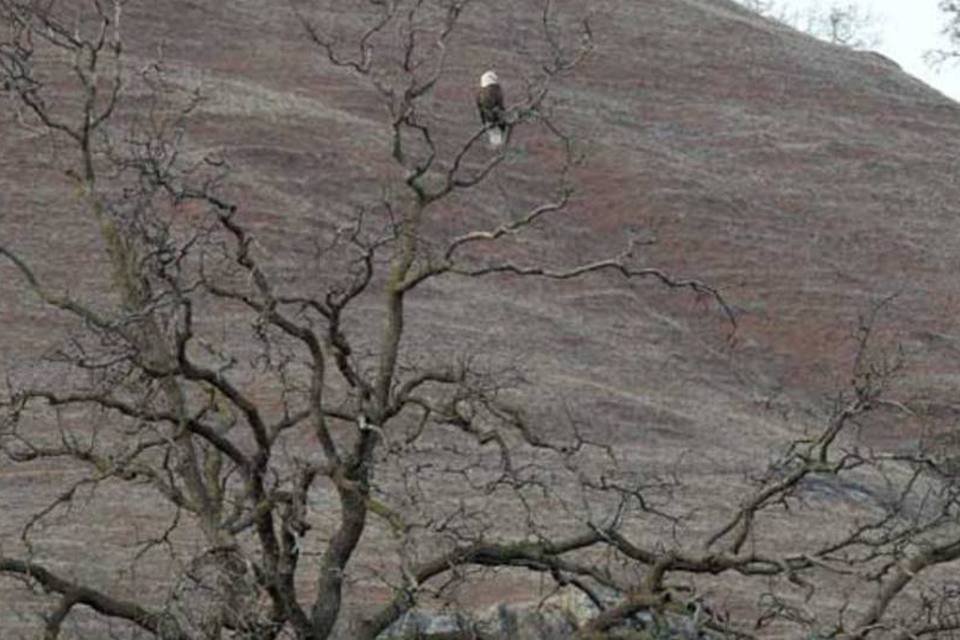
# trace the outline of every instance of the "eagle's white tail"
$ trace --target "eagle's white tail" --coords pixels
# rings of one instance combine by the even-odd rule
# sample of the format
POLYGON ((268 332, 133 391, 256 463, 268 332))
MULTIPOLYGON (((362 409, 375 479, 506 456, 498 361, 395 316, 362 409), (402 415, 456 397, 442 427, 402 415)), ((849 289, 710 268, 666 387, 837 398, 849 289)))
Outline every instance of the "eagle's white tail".
POLYGON ((491 147, 498 147, 502 145, 504 141, 504 131, 498 127, 493 127, 488 130, 488 140, 491 147))

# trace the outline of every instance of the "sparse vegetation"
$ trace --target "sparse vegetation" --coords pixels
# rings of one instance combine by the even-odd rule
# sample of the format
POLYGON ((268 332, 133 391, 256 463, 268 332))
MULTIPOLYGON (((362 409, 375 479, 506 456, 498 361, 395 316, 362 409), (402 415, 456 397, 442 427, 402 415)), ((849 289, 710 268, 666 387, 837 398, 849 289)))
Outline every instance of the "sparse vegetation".
MULTIPOLYGON (((576 592, 590 613, 569 622, 572 637, 765 637, 773 634, 852 638, 945 634, 957 628, 949 581, 922 581, 960 557, 957 482, 934 451, 881 452, 859 446, 854 432, 870 419, 896 421, 913 410, 890 393, 903 362, 896 345, 877 338, 875 312, 858 325, 848 384, 835 393, 833 410, 815 430, 795 436, 768 465, 759 464, 736 505, 709 500, 690 510, 681 493, 710 493, 714 486, 687 487, 681 460, 650 473, 573 414, 563 425, 537 423, 524 400, 522 370, 412 336, 430 313, 416 307, 418 297, 505 275, 524 284, 606 277, 605 284, 648 281, 709 302, 699 313, 721 316, 731 330, 735 313, 714 287, 644 264, 631 237, 614 254, 554 267, 507 242, 552 226, 573 197, 579 134, 557 125, 550 94, 590 54, 595 38, 589 22, 546 1, 518 18, 539 37, 517 64, 526 71, 527 89, 511 97, 513 140, 525 153, 490 152, 480 125, 445 127, 433 103, 472 1, 367 2, 344 13, 326 5, 296 4, 299 23, 331 79, 363 86, 383 107, 381 161, 363 166, 373 177, 341 186, 342 203, 317 202, 316 263, 258 240, 256 212, 231 185, 230 159, 193 143, 190 123, 206 96, 178 82, 162 60, 133 64, 123 43, 127 3, 92 0, 81 5, 0 0, 0 71, 15 108, 9 119, 54 141, 58 173, 70 186, 72 212, 96 229, 105 275, 90 298, 45 273, 43 262, 24 259, 15 237, 0 240, 4 269, 66 325, 37 374, 9 381, 0 432, 6 470, 48 463, 68 472, 46 506, 18 522, 18 536, 0 548, 0 575, 37 597, 43 612, 31 620, 46 639, 102 634, 169 639, 377 637, 413 610, 437 602, 468 606, 467 586, 484 580, 507 593, 511 579, 537 575, 553 593, 576 592), (500 174, 530 162, 537 178, 489 223, 451 230, 436 223, 449 210, 472 210, 500 174), (47 534, 65 523, 99 524, 112 500, 147 512, 114 540, 90 526, 65 527, 88 554, 62 552, 47 534), (101 545, 125 550, 119 582, 90 560, 101 545), (804 534, 784 540, 770 529, 782 522, 804 534)), ((695 407, 707 423, 712 408, 695 407)))
POLYGON ((737 0, 745 7, 764 16, 771 18, 828 42, 857 49, 868 49, 877 47, 881 41, 877 28, 877 18, 866 5, 853 2, 831 2, 825 6, 819 3, 811 4, 803 10, 791 7, 789 3, 772 0, 737 0))
POLYGON ((960 54, 960 4, 952 0, 940 0, 938 6, 944 18, 944 25, 941 34, 947 38, 948 46, 932 48, 926 52, 925 57, 930 64, 935 66, 957 58, 960 54))

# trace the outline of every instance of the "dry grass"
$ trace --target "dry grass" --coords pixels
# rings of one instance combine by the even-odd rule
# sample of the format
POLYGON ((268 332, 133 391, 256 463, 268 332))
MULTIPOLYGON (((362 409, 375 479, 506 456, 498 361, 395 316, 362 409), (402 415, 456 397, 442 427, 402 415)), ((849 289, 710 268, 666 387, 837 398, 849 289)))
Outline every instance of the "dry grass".
MULTIPOLYGON (((495 364, 522 361, 531 386, 523 391, 532 415, 562 431, 571 414, 595 437, 616 443, 625 463, 656 474, 679 470, 688 483, 678 500, 701 517, 690 525, 693 537, 746 490, 745 472, 760 469, 779 443, 816 425, 823 396, 845 381, 855 319, 879 297, 899 293, 884 324, 891 337, 912 344, 906 388, 939 396, 955 393, 956 316, 960 310, 955 204, 960 198, 954 159, 960 136, 960 107, 866 54, 841 50, 748 16, 726 0, 607 0, 593 4, 598 49, 587 65, 557 91, 557 115, 589 151, 572 211, 516 250, 556 265, 621 251, 625 228, 649 229, 659 242, 643 249, 642 261, 716 284, 744 314, 733 342, 718 312, 685 295, 596 277, 572 287, 503 279, 466 283, 450 282, 427 289, 412 304, 406 354, 481 354, 495 364)), ((244 198, 241 214, 254 222, 272 266, 292 284, 308 284, 317 272, 303 269, 318 224, 332 224, 364 198, 378 198, 373 184, 383 164, 382 111, 368 90, 324 70, 275 6, 247 1, 235 15, 212 2, 195 3, 207 13, 185 15, 164 2, 141 6, 129 28, 144 33, 133 54, 147 57, 163 34, 179 34, 166 45, 167 64, 203 87, 207 98, 191 136, 203 147, 225 149, 236 165, 234 192, 244 198)), ((39 171, 36 142, 19 134, 5 111, 0 152, 0 234, 58 285, 94 299, 101 295, 94 226, 80 216, 57 171, 39 171)), ((130 543, 151 527, 151 497, 111 488, 43 534, 42 555, 70 572, 98 571, 99 583, 121 586, 129 568, 130 543), (77 546, 89 536, 98 541, 96 548, 77 546)), ((519 90, 519 27, 490 12, 457 44, 438 106, 437 134, 452 141, 476 124, 470 97, 475 68, 496 60, 509 89, 519 90)), ((44 374, 30 367, 64 325, 36 304, 5 263, 0 266, 0 378, 20 380, 44 374)), ((1 544, 5 552, 19 550, 18 524, 49 501, 67 471, 42 467, 16 471, 0 464, 1 544)), ((453 211, 436 211, 438 236, 475 222, 507 217, 543 178, 532 161, 500 179, 505 195, 473 193, 453 211)), ((17 638, 38 602, 10 580, 0 582, 0 636, 17 638)), ((812 542, 793 520, 776 518, 759 545, 812 542)), ((749 584, 702 583, 737 609, 746 609, 756 595, 749 584)), ((370 567, 390 545, 382 528, 369 537, 357 564, 370 567)), ((828 524, 855 513, 856 501, 822 499, 828 524)), ((504 596, 482 583, 465 597, 486 605, 504 596)), ((539 586, 517 579, 507 589, 515 598, 535 597, 539 586)), ((917 436, 899 433, 882 441, 892 448, 917 436)), ((144 571, 161 571, 162 554, 147 557, 144 571)), ((844 595, 840 586, 822 597, 834 603, 844 595)))

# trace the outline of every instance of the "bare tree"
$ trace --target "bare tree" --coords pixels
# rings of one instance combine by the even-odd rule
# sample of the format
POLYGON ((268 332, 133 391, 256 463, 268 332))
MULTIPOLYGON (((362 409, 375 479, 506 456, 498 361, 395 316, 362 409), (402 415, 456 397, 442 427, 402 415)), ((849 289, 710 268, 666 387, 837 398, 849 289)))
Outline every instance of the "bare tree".
POLYGON ((948 45, 944 47, 931 48, 924 53, 927 63, 935 67, 957 58, 960 46, 960 4, 950 0, 941 0, 938 5, 940 11, 944 17, 944 25, 940 33, 947 39, 948 45))
POLYGON ((778 3, 773 0, 741 0, 740 4, 755 12, 783 23, 816 37, 831 43, 858 49, 874 48, 880 44, 881 39, 877 29, 878 18, 864 5, 853 2, 842 3, 832 2, 825 6, 819 3, 810 4, 806 9, 792 8, 787 3, 778 3))
POLYGON ((832 43, 859 49, 876 47, 880 42, 880 38, 875 30, 876 18, 863 6, 853 3, 830 5, 825 13, 814 19, 814 24, 819 23, 820 27, 809 31, 832 43))
POLYGON ((738 3, 751 11, 786 24, 791 24, 791 20, 795 19, 799 14, 795 12, 791 12, 787 6, 783 4, 778 4, 773 0, 738 0, 738 3))
POLYGON ((629 244, 616 256, 556 268, 489 249, 548 222, 569 203, 577 145, 551 116, 551 90, 588 55, 594 40, 588 21, 562 14, 547 0, 526 17, 540 32, 540 45, 524 60, 528 89, 506 114, 514 135, 501 151, 487 150, 483 126, 444 136, 429 103, 472 3, 465 0, 368 1, 343 25, 324 7, 296 5, 301 26, 323 62, 365 87, 385 106, 391 172, 350 218, 320 238, 325 269, 301 287, 284 279, 245 219, 244 203, 231 200, 227 159, 191 150, 188 123, 201 97, 170 80, 162 63, 134 69, 123 54, 121 1, 90 0, 81 6, 1 0, 0 69, 20 123, 55 140, 82 214, 97 228, 110 276, 101 297, 85 300, 44 279, 5 236, 0 255, 50 312, 68 320, 72 331, 51 350, 52 381, 12 381, 5 399, 0 445, 10 465, 57 459, 78 472, 47 507, 25 519, 17 547, 0 549, 0 572, 50 596, 40 623, 45 638, 56 638, 81 607, 130 634, 161 638, 375 638, 428 597, 446 598, 471 579, 496 579, 495 569, 535 574, 581 594, 594 610, 573 632, 588 639, 630 622, 681 629, 690 637, 754 637, 777 625, 822 637, 921 636, 953 629, 951 590, 906 597, 927 572, 960 556, 955 479, 931 451, 889 456, 859 449, 852 432, 871 415, 909 411, 884 395, 900 364, 899 353, 873 347, 873 317, 859 327, 851 381, 818 431, 796 439, 756 479, 740 504, 711 514, 688 513, 676 498, 683 479, 649 477, 572 419, 566 435, 535 423, 516 392, 519 371, 487 366, 475 358, 411 352, 409 302, 433 281, 497 276, 567 280, 605 273, 631 280, 646 279, 707 297, 732 319, 732 311, 709 285, 639 264, 629 244), (149 493, 157 525, 134 551, 133 563, 153 553, 167 564, 134 588, 116 588, 83 574, 83 560, 58 557, 43 545, 37 530, 65 511, 81 519, 101 493, 118 486, 149 493), (548 142, 559 161, 521 214, 451 235, 431 233, 429 224, 443 204, 491 184, 491 176, 523 158, 510 152, 526 132, 548 142), (854 524, 845 528, 810 501, 822 486, 886 488, 859 507, 854 524), (762 593, 755 615, 731 619, 708 596, 712 579, 747 580, 762 593), (786 506, 801 523, 824 522, 823 533, 786 548, 763 538, 768 525, 786 506), (45 64, 66 64, 74 82, 66 96, 54 92, 45 64), (842 608, 815 600, 838 583, 853 585, 842 608), (363 571, 356 566, 366 537, 392 541, 370 555, 363 571), (372 600, 353 584, 385 584, 387 596, 372 600), (243 318, 224 331, 221 315, 243 318), (199 207, 202 220, 177 214, 199 207))
POLYGON ((396 597, 390 603, 347 624, 355 637, 373 637, 414 604, 434 576, 457 575, 463 565, 526 566, 535 571, 594 573, 560 557, 599 542, 596 531, 517 547, 510 537, 498 542, 492 519, 470 509, 415 519, 379 495, 374 470, 401 455, 416 459, 418 443, 438 426, 457 429, 467 440, 467 452, 442 471, 452 477, 461 463, 476 464, 482 479, 464 478, 479 495, 512 492, 518 506, 541 481, 514 461, 514 441, 553 455, 561 467, 585 442, 561 444, 538 437, 519 411, 500 398, 508 381, 476 371, 469 360, 412 367, 404 363, 405 301, 426 282, 439 277, 475 278, 502 273, 565 280, 604 270, 717 296, 708 286, 633 265, 629 255, 558 269, 515 262, 469 260, 469 249, 520 233, 564 208, 571 192, 566 175, 577 160, 570 139, 551 122, 547 105, 550 87, 589 52, 591 33, 585 21, 573 35, 557 26, 550 1, 538 10, 544 53, 522 99, 508 115, 512 128, 539 127, 563 154, 554 192, 511 221, 431 243, 421 230, 432 210, 455 193, 478 186, 509 160, 507 153, 483 154, 480 126, 452 146, 436 139, 424 103, 445 71, 444 62, 468 2, 369 2, 361 9, 370 21, 349 43, 324 35, 304 9, 301 25, 328 62, 366 79, 387 108, 393 160, 403 173, 401 192, 375 202, 376 222, 364 210, 329 239, 329 251, 342 259, 338 274, 304 292, 278 286, 236 204, 218 194, 227 172, 223 159, 193 154, 184 145, 184 125, 199 99, 169 82, 160 63, 136 71, 126 62, 121 38, 123 5, 119 0, 66 7, 58 3, 0 2, 7 39, 0 46, 5 88, 19 100, 19 121, 56 139, 73 157, 64 171, 82 198, 82 212, 97 224, 110 270, 110 303, 61 294, 6 242, 0 252, 47 307, 75 321, 77 332, 56 350, 55 360, 72 381, 67 387, 34 385, 12 389, 3 426, 3 451, 14 464, 53 458, 73 461, 88 472, 22 528, 25 557, 0 559, 0 571, 20 575, 59 598, 43 626, 52 639, 79 604, 163 638, 218 637, 223 631, 246 637, 328 638, 343 615, 342 598, 348 567, 372 515, 384 520, 412 551, 394 570, 396 597), (172 588, 165 600, 151 603, 112 593, 108 587, 67 579, 44 564, 31 533, 50 514, 69 505, 83 488, 118 482, 149 485, 164 503, 169 525, 144 546, 168 545, 183 527, 202 537, 202 551, 185 560, 177 554, 172 588), (256 357, 242 358, 211 334, 207 314, 219 305, 243 310, 254 328, 256 357), (354 304, 374 292, 381 305, 381 327, 353 326, 343 320, 354 304), (71 95, 56 103, 42 64, 65 59, 74 80, 71 95), (318 455, 285 455, 291 433, 313 432, 318 455), (335 516, 318 525, 310 510, 311 494, 336 496, 335 516), (255 372, 277 396, 265 404, 237 381, 255 372), (209 219, 197 226, 183 225, 175 212, 198 203, 208 208, 209 219), (147 95, 150 107, 124 114, 124 99, 147 95), (61 409, 86 409, 85 418, 57 423, 61 409), (425 557, 419 538, 432 539, 437 554, 425 557), (486 469, 485 450, 495 449, 497 464, 486 469), (299 574, 313 581, 310 589, 297 584, 299 574), (301 561, 307 544, 315 555, 301 561))

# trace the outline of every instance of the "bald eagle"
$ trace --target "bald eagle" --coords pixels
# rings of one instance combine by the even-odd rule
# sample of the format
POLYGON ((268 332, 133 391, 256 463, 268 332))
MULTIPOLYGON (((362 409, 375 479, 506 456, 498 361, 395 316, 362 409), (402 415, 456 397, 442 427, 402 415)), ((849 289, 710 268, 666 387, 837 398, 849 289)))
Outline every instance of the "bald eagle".
POLYGON ((488 139, 491 147, 499 147, 504 143, 507 126, 504 108, 503 93, 498 81, 497 74, 491 69, 481 75, 481 86, 477 96, 477 103, 482 123, 488 127, 488 139))

